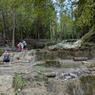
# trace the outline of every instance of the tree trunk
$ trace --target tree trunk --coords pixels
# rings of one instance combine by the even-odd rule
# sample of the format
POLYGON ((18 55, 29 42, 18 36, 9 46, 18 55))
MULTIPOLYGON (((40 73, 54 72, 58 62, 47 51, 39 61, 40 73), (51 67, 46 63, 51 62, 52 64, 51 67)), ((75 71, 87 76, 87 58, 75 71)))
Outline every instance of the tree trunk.
POLYGON ((13 28, 12 41, 12 46, 14 49, 15 45, 15 36, 16 24, 16 13, 17 12, 13 11, 13 28))
POLYGON ((3 38, 6 38, 6 34, 5 36, 6 32, 6 23, 4 11, 2 9, 2 16, 3 28, 3 34, 2 32, 3 38))

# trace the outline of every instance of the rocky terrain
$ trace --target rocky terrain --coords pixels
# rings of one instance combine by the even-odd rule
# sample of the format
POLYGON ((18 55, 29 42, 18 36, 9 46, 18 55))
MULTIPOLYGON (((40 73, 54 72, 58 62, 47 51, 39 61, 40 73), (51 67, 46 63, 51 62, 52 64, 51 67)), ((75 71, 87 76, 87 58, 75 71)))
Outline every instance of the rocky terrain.
MULTIPOLYGON (((41 50, 33 50, 22 52, 12 52, 11 58, 11 62, 7 64, 2 64, 2 62, 0 64, 0 95, 94 95, 95 93, 95 60, 94 58, 89 60, 90 59, 85 60, 75 61, 71 58, 69 59, 64 59, 64 56, 63 57, 63 58, 58 57, 54 57, 56 54, 51 52, 53 52, 54 51, 48 52, 46 53, 47 50, 43 50, 45 49, 41 50), (18 60, 15 58, 19 57, 20 59, 18 60), (53 55, 54 58, 52 58, 53 55)), ((2 56, 1 55, 1 59, 2 61, 2 56)), ((64 53, 62 54, 64 55, 64 53)))

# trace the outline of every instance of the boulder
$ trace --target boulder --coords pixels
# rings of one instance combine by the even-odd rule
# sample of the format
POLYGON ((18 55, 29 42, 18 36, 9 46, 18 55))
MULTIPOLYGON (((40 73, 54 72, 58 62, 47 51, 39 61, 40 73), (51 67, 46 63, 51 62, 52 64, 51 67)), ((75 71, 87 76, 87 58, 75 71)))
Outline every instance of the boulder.
POLYGON ((88 57, 74 57, 73 60, 76 61, 87 61, 88 59, 88 57))

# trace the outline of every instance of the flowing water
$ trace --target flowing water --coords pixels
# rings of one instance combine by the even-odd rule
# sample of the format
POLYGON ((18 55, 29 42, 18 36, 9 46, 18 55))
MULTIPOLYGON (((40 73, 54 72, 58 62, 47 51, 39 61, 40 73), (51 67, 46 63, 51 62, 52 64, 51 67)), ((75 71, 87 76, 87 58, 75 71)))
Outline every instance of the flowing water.
MULTIPOLYGON (((54 57, 52 57, 57 55, 52 53, 52 51, 50 52, 46 51, 48 50, 43 50, 43 52, 39 53, 37 53, 41 50, 28 50, 30 51, 18 52, 13 52, 13 54, 11 56, 11 63, 14 63, 12 64, 4 64, 0 65, 0 94, 3 95, 95 95, 95 60, 81 61, 75 61, 71 59, 63 59, 54 57), (16 77, 15 80, 17 82, 12 82, 14 81, 14 77, 16 77), (26 85, 22 85, 23 83, 24 80, 26 85), (18 56, 20 60, 18 62, 17 60, 18 56), (44 55, 47 54, 48 56, 44 55), (51 56, 50 56, 51 54, 53 55, 51 56), (12 85, 15 84, 15 86, 12 85), (16 76, 18 75, 19 77, 16 76)), ((63 54, 64 56, 64 53, 63 54)), ((2 60, 2 57, 1 58, 2 60)))

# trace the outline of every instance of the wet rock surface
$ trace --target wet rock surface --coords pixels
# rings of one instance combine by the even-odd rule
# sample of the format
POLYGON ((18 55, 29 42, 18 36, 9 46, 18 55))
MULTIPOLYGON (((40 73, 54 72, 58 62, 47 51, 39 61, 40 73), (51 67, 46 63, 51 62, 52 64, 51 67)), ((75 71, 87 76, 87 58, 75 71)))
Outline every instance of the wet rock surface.
POLYGON ((13 80, 13 76, 9 75, 0 75, 0 93, 4 93, 6 95, 8 93, 10 93, 10 95, 15 95, 14 90, 12 87, 13 80))
POLYGON ((77 40, 76 38, 76 40, 72 39, 73 40, 63 40, 62 42, 58 43, 55 45, 50 46, 47 48, 52 49, 64 49, 67 48, 65 49, 74 48, 79 48, 81 45, 82 40, 81 42, 81 40, 77 40))
MULTIPOLYGON (((21 52, 17 53, 17 52, 13 55, 11 63, 7 64, 1 64, 0 67, 0 94, 7 95, 86 95, 85 92, 87 93, 89 93, 85 91, 85 89, 82 89, 85 84, 86 87, 85 81, 87 82, 89 82, 85 80, 86 77, 94 83, 95 71, 95 59, 84 61, 75 61, 72 59, 64 59, 58 58, 50 60, 46 59, 48 58, 47 56, 45 60, 38 60, 37 58, 36 51, 32 51, 21 52), (16 60, 17 57, 20 57, 21 61, 19 62, 13 63, 13 60, 16 60), (81 85, 81 81, 83 82, 81 85), (15 83, 14 81, 15 78, 15 83)), ((88 87, 87 91, 90 89, 89 87, 93 87, 92 83, 91 86, 88 87)), ((92 90, 91 89, 91 93, 94 91, 94 87, 92 92, 92 90)), ((94 95, 94 94, 87 94, 90 95, 94 95)))
POLYGON ((95 49, 83 48, 77 48, 75 49, 72 48, 68 49, 53 49, 55 50, 47 49, 38 49, 36 52, 36 56, 38 61, 45 60, 49 59, 47 60, 59 59, 57 58, 64 59, 75 59, 77 61, 79 58, 79 61, 88 60, 95 57, 95 49))

